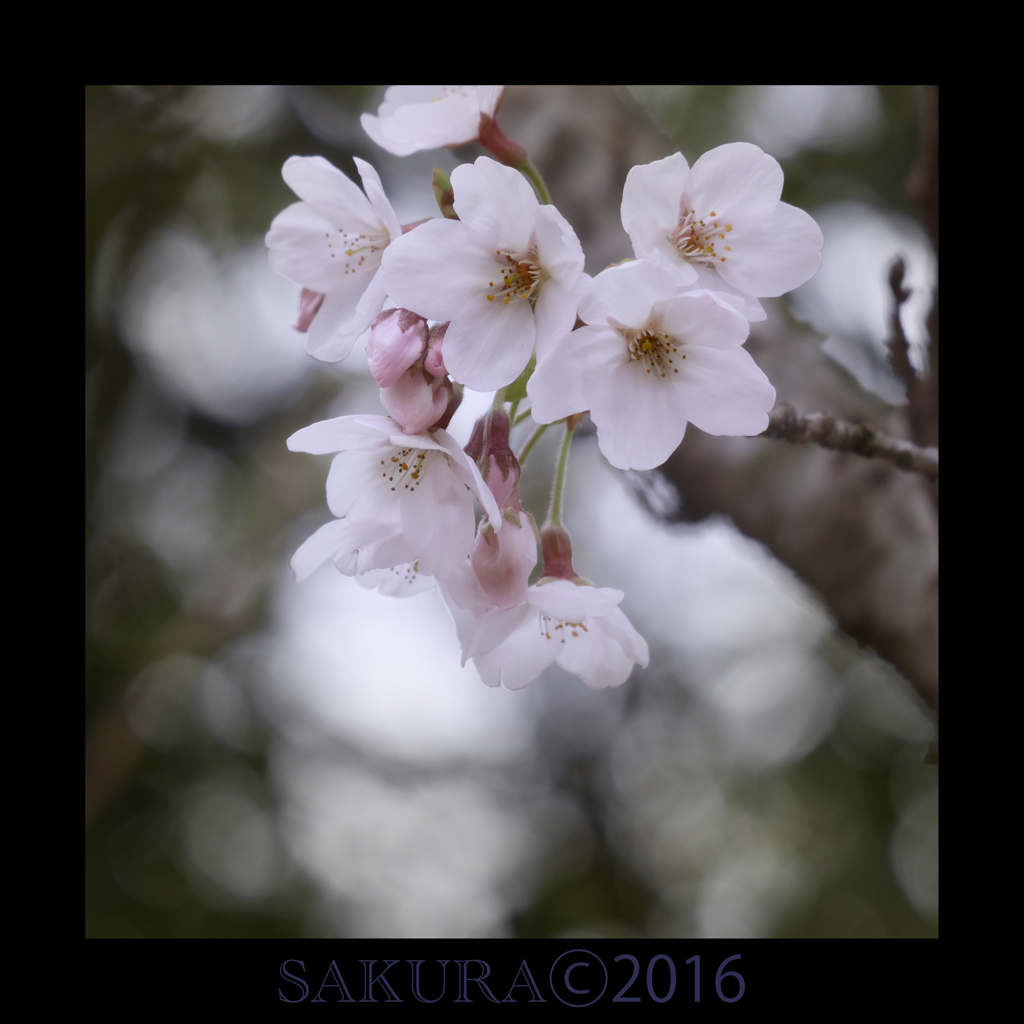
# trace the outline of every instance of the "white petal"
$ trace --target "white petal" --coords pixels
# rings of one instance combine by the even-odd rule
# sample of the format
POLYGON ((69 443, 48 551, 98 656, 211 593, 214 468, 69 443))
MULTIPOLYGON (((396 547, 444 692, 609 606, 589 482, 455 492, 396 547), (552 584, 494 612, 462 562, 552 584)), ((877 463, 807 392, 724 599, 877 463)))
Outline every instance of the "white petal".
POLYGON ((801 285, 815 274, 820 264, 823 239, 820 229, 811 216, 804 211, 785 203, 779 203, 773 215, 758 227, 739 233, 733 241, 733 250, 725 264, 719 264, 716 268, 726 282, 739 290, 766 297, 779 296, 801 285))
POLYGON ((529 589, 527 600, 540 610, 553 617, 565 621, 583 622, 590 616, 602 617, 618 605, 624 597, 623 592, 613 588, 597 588, 589 586, 578 586, 567 580, 556 580, 529 589))
POLYGON ((356 184, 323 157, 296 157, 286 161, 282 170, 283 178, 296 194, 336 227, 342 227, 349 231, 362 231, 372 235, 380 234, 383 224, 374 212, 369 201, 356 184))
POLYGON ((354 162, 363 182, 364 188, 372 209, 377 218, 386 228, 392 240, 401 236, 402 231, 400 222, 385 194, 379 175, 371 165, 358 157, 353 157, 354 162))
POLYGON ((506 305, 497 297, 492 303, 487 301, 486 290, 473 298, 450 323, 444 338, 443 348, 445 365, 453 379, 476 391, 491 391, 512 383, 525 368, 534 349, 535 337, 534 315, 527 300, 514 298, 506 305))
POLYGON ((494 117, 498 107, 502 101, 506 85, 492 85, 490 86, 476 86, 475 89, 481 113, 494 117))
POLYGON ((711 150, 701 156, 694 165, 686 181, 685 200, 698 217, 707 217, 713 210, 717 216, 733 223, 737 231, 761 224, 774 212, 781 196, 784 174, 777 161, 750 143, 731 143, 711 150))
MULTIPOLYGON (((749 334, 749 325, 745 317, 725 298, 718 298, 714 293, 702 291, 685 292, 673 299, 657 303, 654 308, 654 314, 663 331, 682 342, 684 346, 701 345, 722 348, 737 348, 745 342, 749 334)), ((683 352, 689 352, 689 347, 684 347, 683 352)))
POLYGON ((346 294, 335 292, 327 294, 307 333, 306 346, 307 353, 324 362, 335 362, 345 359, 350 353, 356 340, 368 328, 379 309, 368 316, 359 316, 359 308, 362 303, 362 298, 354 309, 346 294))
MULTIPOLYGON (((512 690, 521 689, 537 678, 557 658, 561 644, 554 638, 541 633, 538 613, 527 614, 517 629, 509 635, 507 640, 488 653, 476 655, 473 659, 474 665, 483 680, 493 686, 501 684, 512 690)), ((497 612, 489 614, 510 614, 497 612)))
POLYGON ((627 176, 620 210, 621 220, 625 230, 630 231, 630 223, 639 217, 649 217, 660 227, 662 236, 672 233, 678 225, 680 218, 680 201, 689 168, 686 160, 679 152, 658 161, 633 167, 627 176))
POLYGON ((531 414, 537 423, 552 423, 574 413, 586 411, 604 380, 618 367, 623 366, 628 359, 626 342, 623 336, 612 328, 601 326, 584 326, 566 336, 540 359, 527 385, 527 392, 533 403, 531 414))
POLYGON ((763 308, 756 298, 731 286, 716 270, 703 265, 698 265, 693 268, 698 273, 694 288, 714 291, 726 296, 728 300, 745 318, 750 323, 766 320, 766 314, 763 308))
MULTIPOLYGON (((381 283, 394 303, 429 319, 442 321, 453 319, 471 299, 486 296, 490 282, 500 282, 500 266, 489 242, 461 222, 440 218, 421 225, 393 242, 384 252, 381 268, 381 283)), ((448 339, 445 335, 445 354, 447 362, 448 339)))
POLYGON ((687 348, 687 357, 676 384, 687 419, 706 433, 717 435, 757 435, 768 427, 768 413, 775 404, 775 390, 747 351, 743 348, 725 349, 693 346, 687 348))
POLYGON ((293 556, 290 563, 297 582, 303 581, 324 562, 333 558, 339 547, 343 545, 350 531, 350 526, 346 520, 335 519, 322 526, 302 544, 293 556))
POLYGON ((381 519, 393 520, 397 518, 398 503, 397 490, 401 476, 395 478, 394 468, 387 460, 391 450, 387 448, 372 452, 349 450, 340 452, 332 462, 326 482, 327 505, 335 516, 345 516, 370 521, 381 519))
POLYGON ((676 296, 679 284, 670 272, 645 260, 636 260, 604 271, 597 275, 584 291, 579 304, 579 314, 586 324, 616 323, 629 328, 640 329, 647 327, 655 302, 676 296))
POLYGON ((545 271, 565 290, 571 292, 575 289, 583 272, 585 260, 581 245, 571 225, 553 206, 545 205, 538 208, 535 215, 534 236, 538 261, 545 271))
POLYGON ((396 429, 400 432, 399 426, 387 417, 366 415, 340 417, 315 423, 296 432, 287 439, 288 450, 317 454, 325 454, 351 449, 370 451, 385 445, 392 430, 396 429))
POLYGON ((433 454, 427 457, 418 482, 415 486, 408 482, 397 493, 403 532, 419 558, 422 570, 428 574, 442 577, 451 572, 463 562, 472 548, 475 530, 475 521, 472 495, 452 472, 442 456, 433 454))
POLYGON ((530 185, 522 174, 487 157, 480 157, 473 165, 462 164, 452 172, 451 179, 454 192, 454 207, 462 222, 490 241, 496 251, 526 254, 531 246, 535 220, 540 205, 530 185))
POLYGON ((400 140, 393 139, 387 130, 388 123, 385 119, 364 112, 360 118, 361 125, 369 137, 381 148, 397 156, 408 156, 424 148, 416 139, 404 138, 400 140))
POLYGON ((414 139, 418 141, 420 149, 458 146, 474 141, 479 135, 480 110, 476 98, 459 95, 448 95, 432 103, 403 105, 397 108, 394 114, 395 127, 385 130, 390 136, 403 142, 414 139))
POLYGON ((607 633, 616 639, 626 656, 642 668, 647 668, 649 663, 649 651, 648 644, 632 625, 620 608, 614 608, 601 620, 604 629, 607 633))
POLYGON ((439 579, 441 594, 455 625, 457 635, 462 651, 462 666, 472 654, 466 646, 477 622, 490 607, 489 600, 483 592, 467 560, 450 573, 439 579))
POLYGON ((578 301, 578 293, 567 291, 556 281, 551 280, 544 283, 534 309, 534 320, 536 332, 535 342, 538 360, 542 359, 548 353, 571 332, 576 320, 578 301))
POLYGON ((633 657, 624 650, 618 636, 605 628, 605 620, 599 619, 586 622, 587 632, 580 629, 573 631, 566 627, 569 634, 565 637, 557 661, 561 667, 583 679, 590 687, 601 689, 620 685, 628 679, 636 662, 633 657))
POLYGON ((644 362, 634 361, 617 371, 591 406, 591 417, 597 426, 599 448, 611 464, 618 469, 650 470, 665 462, 682 440, 688 416, 679 396, 676 374, 671 380, 658 376, 655 370, 648 373, 644 362))

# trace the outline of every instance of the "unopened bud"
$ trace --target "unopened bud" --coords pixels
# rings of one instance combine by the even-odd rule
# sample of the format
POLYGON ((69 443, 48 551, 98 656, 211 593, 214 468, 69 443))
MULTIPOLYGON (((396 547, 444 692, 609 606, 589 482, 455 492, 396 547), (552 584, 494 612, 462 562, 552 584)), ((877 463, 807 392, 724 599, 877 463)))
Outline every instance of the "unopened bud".
POLYGON ((448 404, 443 414, 432 426, 435 428, 447 429, 452 418, 459 407, 463 397, 463 393, 461 385, 456 387, 449 379, 445 378, 442 384, 448 394, 448 404))
POLYGON ((380 388, 392 387, 410 367, 423 358, 428 339, 428 330, 426 322, 421 316, 405 309, 390 309, 381 313, 373 322, 366 345, 369 368, 380 388))
POLYGON ((522 470, 510 446, 510 423, 507 413, 501 409, 493 409, 477 423, 469 445, 465 449, 478 466, 499 507, 511 506, 517 509, 521 508, 518 493, 518 484, 522 470))
POLYGON ((445 413, 449 404, 450 392, 445 386, 446 380, 430 377, 417 365, 402 374, 395 384, 380 390, 380 400, 391 417, 402 426, 403 431, 408 434, 417 434, 435 425, 445 413))
POLYGON ((430 332, 428 342, 428 348, 424 363, 425 370, 435 377, 442 377, 447 376, 447 371, 443 361, 442 350, 442 344, 449 322, 434 325, 430 332))

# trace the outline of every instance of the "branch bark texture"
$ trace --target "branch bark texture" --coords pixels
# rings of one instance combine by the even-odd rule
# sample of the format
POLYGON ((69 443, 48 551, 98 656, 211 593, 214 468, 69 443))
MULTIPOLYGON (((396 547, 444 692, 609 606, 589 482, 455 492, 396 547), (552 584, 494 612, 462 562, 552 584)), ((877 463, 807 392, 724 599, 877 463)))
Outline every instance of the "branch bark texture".
POLYGON ((938 480, 938 448, 923 448, 908 441, 890 437, 869 424, 851 424, 824 413, 802 414, 788 403, 782 403, 772 411, 768 428, 762 433, 765 437, 788 440, 792 443, 816 443, 826 448, 851 452, 870 458, 881 458, 902 469, 917 471, 934 480, 938 480))

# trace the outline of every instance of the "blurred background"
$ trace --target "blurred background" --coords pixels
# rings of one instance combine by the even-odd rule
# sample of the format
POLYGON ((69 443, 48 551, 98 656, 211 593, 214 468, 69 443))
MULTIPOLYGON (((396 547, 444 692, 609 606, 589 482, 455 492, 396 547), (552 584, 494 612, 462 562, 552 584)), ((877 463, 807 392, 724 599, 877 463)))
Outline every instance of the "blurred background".
MULTIPOLYGON (((321 154, 356 180, 353 154, 373 163, 403 224, 435 214, 430 171, 477 158, 476 146, 392 158, 364 136, 357 116, 378 107, 382 87, 94 87, 86 90, 86 923, 87 936, 937 936, 938 901, 936 726, 924 699, 933 670, 937 516, 932 485, 866 459, 763 439, 708 439, 692 428, 665 473, 621 474, 608 467, 583 429, 570 458, 566 517, 581 574, 626 593, 622 608, 651 646, 651 665, 617 690, 597 692, 555 666, 520 693, 487 689, 461 657, 449 616, 435 590, 401 601, 364 589, 328 564, 299 586, 287 565, 296 547, 330 517, 323 490, 330 458, 288 453, 284 439, 305 424, 344 413, 383 413, 360 346, 342 365, 317 364, 291 329, 300 289, 269 271, 263 237, 276 213, 295 200, 279 173, 288 156, 321 154)), ((690 160, 725 141, 753 141, 783 163, 786 200, 811 212, 826 236, 821 272, 787 300, 771 301, 748 346, 780 393, 805 409, 870 420, 896 436, 915 436, 886 350, 894 314, 887 269, 901 255, 911 295, 899 313, 915 368, 936 371, 936 236, 907 192, 937 99, 919 87, 509 88, 499 121, 507 134, 526 146, 583 245, 589 274, 632 254, 617 211, 629 167, 680 151, 690 160)), ((525 506, 543 515, 557 438, 547 437, 523 474, 525 506)), ((490 397, 469 394, 451 429, 463 442, 490 397)))

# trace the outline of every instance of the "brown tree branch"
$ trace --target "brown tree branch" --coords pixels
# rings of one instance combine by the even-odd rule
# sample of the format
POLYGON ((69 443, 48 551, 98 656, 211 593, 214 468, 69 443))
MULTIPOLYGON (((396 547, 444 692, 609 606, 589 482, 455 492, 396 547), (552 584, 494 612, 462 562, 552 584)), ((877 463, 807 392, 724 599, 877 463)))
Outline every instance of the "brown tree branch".
POLYGON ((889 437, 870 424, 852 424, 823 413, 803 414, 787 402, 783 402, 771 411, 769 426, 761 436, 787 440, 793 443, 816 443, 825 448, 853 452, 868 458, 881 458, 904 470, 920 472, 934 480, 938 480, 938 448, 923 448, 908 441, 889 437))

